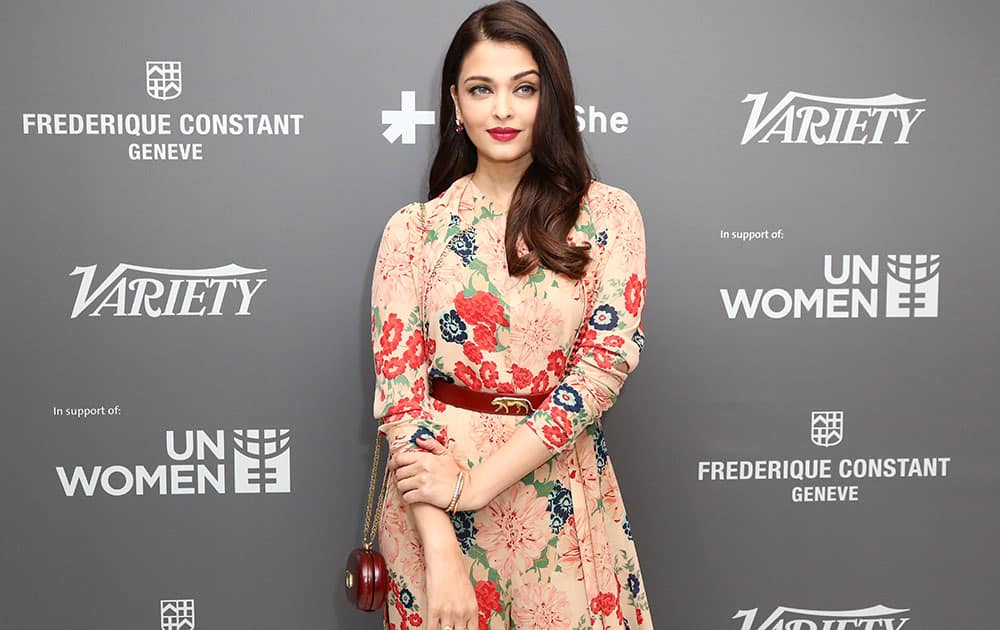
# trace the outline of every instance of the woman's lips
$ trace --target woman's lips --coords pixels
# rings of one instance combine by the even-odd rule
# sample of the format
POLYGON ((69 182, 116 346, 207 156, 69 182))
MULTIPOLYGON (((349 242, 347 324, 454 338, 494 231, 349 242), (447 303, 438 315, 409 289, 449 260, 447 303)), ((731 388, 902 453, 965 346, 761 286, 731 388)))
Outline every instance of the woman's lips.
POLYGON ((520 131, 514 130, 501 131, 497 130, 488 130, 488 133, 495 139, 499 141, 505 142, 511 140, 516 137, 519 132, 520 131))

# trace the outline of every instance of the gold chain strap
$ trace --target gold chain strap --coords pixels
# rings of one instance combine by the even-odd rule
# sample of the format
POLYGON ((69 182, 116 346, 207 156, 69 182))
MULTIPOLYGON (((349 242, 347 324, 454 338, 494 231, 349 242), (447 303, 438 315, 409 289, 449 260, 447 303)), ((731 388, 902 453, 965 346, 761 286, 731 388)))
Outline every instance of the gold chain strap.
POLYGON ((381 444, 381 436, 377 431, 376 433, 374 456, 364 523, 363 528, 363 547, 366 551, 371 549, 374 543, 381 515, 383 502, 386 490, 388 474, 388 469, 384 476, 374 520, 374 524, 372 527, 371 513, 377 476, 378 464, 380 456, 381 444))

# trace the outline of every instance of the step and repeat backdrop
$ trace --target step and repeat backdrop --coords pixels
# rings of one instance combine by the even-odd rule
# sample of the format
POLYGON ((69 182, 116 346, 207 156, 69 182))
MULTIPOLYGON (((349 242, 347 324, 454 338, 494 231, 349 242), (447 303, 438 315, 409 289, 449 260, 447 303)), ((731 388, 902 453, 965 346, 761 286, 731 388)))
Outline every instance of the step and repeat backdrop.
MULTIPOLYGON (((440 66, 451 35, 478 2, 27 2, 0 9, 0 170, 4 349, 0 625, 13 629, 345 629, 382 627, 382 615, 356 612, 343 596, 343 560, 359 544, 375 431, 369 309, 371 275, 381 230, 394 210, 426 196, 426 177, 435 146, 440 66)), ((972 0, 949 2, 544 2, 532 3, 563 41, 574 73, 577 117, 599 179, 633 194, 646 224, 649 280, 643 361, 604 420, 656 627, 692 630, 993 630, 1000 582, 999 175, 1000 3, 972 0)))

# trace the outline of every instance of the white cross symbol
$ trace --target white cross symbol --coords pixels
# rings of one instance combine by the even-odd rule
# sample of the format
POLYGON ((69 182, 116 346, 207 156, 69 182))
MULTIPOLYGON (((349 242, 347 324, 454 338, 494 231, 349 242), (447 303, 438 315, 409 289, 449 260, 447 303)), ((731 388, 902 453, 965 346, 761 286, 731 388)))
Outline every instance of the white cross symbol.
POLYGON ((402 137, 402 144, 416 144, 416 125, 433 125, 435 121, 435 112, 431 110, 415 110, 415 91, 401 91, 401 108, 397 110, 382 110, 382 124, 390 125, 381 134, 391 143, 402 137))

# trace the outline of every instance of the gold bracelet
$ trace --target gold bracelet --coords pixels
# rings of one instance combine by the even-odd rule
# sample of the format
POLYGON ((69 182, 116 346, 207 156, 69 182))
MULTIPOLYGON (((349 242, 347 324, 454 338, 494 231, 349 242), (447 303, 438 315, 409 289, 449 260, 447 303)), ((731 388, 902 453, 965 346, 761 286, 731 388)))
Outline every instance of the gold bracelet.
POLYGON ((458 498, 460 494, 464 475, 464 471, 461 471, 458 473, 456 486, 451 501, 447 507, 445 512, 450 512, 454 515, 454 508, 457 507, 458 498))

